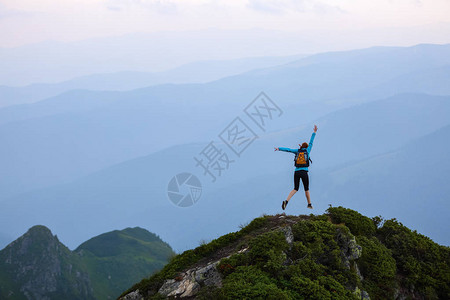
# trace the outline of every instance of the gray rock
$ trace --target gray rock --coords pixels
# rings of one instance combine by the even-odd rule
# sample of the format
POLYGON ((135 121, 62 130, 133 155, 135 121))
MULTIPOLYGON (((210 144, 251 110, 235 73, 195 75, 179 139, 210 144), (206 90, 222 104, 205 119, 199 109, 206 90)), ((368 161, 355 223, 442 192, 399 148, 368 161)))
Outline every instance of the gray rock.
POLYGON ((189 270, 183 275, 181 280, 170 279, 165 281, 163 285, 159 290, 158 293, 164 296, 169 297, 177 297, 181 298, 194 296, 198 292, 200 288, 200 284, 196 282, 194 272, 191 270, 189 270))
POLYGON ((370 296, 369 295, 366 291, 362 290, 360 290, 357 286, 353 292, 355 296, 359 299, 364 300, 370 300, 370 296))
POLYGON ((120 298, 120 300, 143 300, 144 298, 140 293, 139 289, 137 290, 132 292, 128 294, 123 297, 120 298))
POLYGON ((356 243, 356 240, 354 236, 350 234, 346 234, 341 231, 340 231, 337 237, 337 239, 338 243, 341 248, 341 253, 342 261, 345 267, 349 269, 350 269, 350 261, 352 261, 358 259, 362 254, 362 247, 356 243))
POLYGON ((368 292, 367 292, 363 290, 361 292, 361 299, 364 300, 370 300, 370 296, 369 296, 368 292))
POLYGON ((362 254, 362 247, 356 243, 356 241, 355 237, 351 237, 353 238, 349 240, 348 245, 348 249, 346 255, 349 260, 354 260, 360 258, 362 254))
POLYGON ((291 247, 294 240, 294 236, 292 230, 293 229, 289 226, 284 226, 286 227, 281 228, 281 230, 284 234, 286 239, 286 241, 291 247))
POLYGON ((219 287, 223 286, 222 285, 222 280, 221 276, 217 270, 216 267, 219 262, 218 260, 217 262, 209 264, 206 266, 197 270, 195 273, 195 280, 201 285, 211 286, 213 285, 219 287))
POLYGON ((169 297, 177 297, 182 298, 195 296, 198 292, 202 286, 213 286, 222 287, 222 280, 221 276, 216 267, 220 260, 213 262, 206 265, 206 266, 190 269, 183 273, 179 275, 179 280, 171 279, 166 280, 158 291, 158 293, 164 296, 169 297))
POLYGON ((361 273, 359 268, 356 262, 354 262, 354 266, 356 273, 360 280, 361 282, 362 280, 363 282, 364 278, 361 273))

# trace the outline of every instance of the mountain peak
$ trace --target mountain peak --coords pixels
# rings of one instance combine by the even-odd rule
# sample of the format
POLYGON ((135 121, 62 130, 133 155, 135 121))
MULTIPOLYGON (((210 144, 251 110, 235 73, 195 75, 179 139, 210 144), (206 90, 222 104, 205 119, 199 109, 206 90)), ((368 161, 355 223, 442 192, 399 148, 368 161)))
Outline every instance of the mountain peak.
POLYGON ((78 299, 92 299, 92 288, 90 284, 89 277, 84 268, 80 263, 78 257, 75 255, 54 236, 48 228, 41 225, 31 227, 23 236, 22 236, 0 251, 0 269, 4 269, 9 274, 15 274, 7 276, 8 280, 5 284, 8 288, 4 289, 0 289, 0 298, 20 292, 30 299, 46 299, 51 295, 57 295, 60 299, 71 298, 75 295, 78 299))
POLYGON ((50 229, 43 225, 36 225, 32 227, 23 235, 26 236, 36 236, 51 238, 55 238, 57 237, 53 235, 50 229))
POLYGON ((64 247, 59 241, 57 237, 53 235, 51 231, 46 227, 42 225, 36 225, 29 229, 27 232, 4 249, 6 251, 12 251, 15 253, 15 257, 20 258, 20 260, 24 260, 22 256, 26 256, 31 253, 38 254, 44 256, 51 256, 60 246, 64 247))
POLYGON ((237 232, 233 232, 174 257, 161 271, 143 280, 124 293, 120 299, 160 299, 164 298, 211 299, 367 299, 381 299, 392 298, 433 299, 446 298, 450 291, 450 285, 448 281, 450 248, 438 245, 428 238, 409 229, 394 219, 384 220, 380 217, 368 218, 355 211, 341 207, 330 207, 324 215, 296 216, 276 215, 257 218, 237 232))
MULTIPOLYGON (((135 253, 139 249, 147 248, 156 250, 156 248, 165 245, 168 250, 170 246, 161 240, 157 235, 139 227, 135 227, 133 228, 128 228, 121 230, 116 230, 96 236, 81 244, 75 251, 81 253, 88 251, 99 257, 111 257, 119 255, 122 253, 135 253)), ((158 259, 166 260, 169 257, 158 257, 158 259)), ((154 251, 155 254, 160 251, 154 251)))

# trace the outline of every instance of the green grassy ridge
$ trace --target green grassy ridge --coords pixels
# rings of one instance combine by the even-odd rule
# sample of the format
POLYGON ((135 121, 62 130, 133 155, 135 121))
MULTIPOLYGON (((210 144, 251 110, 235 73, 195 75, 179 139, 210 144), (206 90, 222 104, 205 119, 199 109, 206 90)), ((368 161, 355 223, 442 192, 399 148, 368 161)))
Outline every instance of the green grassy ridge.
POLYGON ((102 234, 91 239, 81 244, 74 252, 89 251, 97 257, 107 257, 116 256, 126 252, 129 257, 138 256, 143 252, 150 251, 157 260, 167 260, 174 253, 170 252, 167 252, 167 249, 171 249, 169 245, 161 240, 157 235, 138 227, 133 228, 127 228, 121 231, 117 230, 102 234))
POLYGON ((170 246, 164 242, 155 234, 138 227, 121 230, 117 230, 102 234, 91 239, 81 244, 75 251, 81 256, 86 263, 93 283, 94 295, 97 299, 115 298, 122 293, 124 289, 141 278, 161 269, 174 254, 170 246))
POLYGON ((164 266, 166 262, 153 259, 142 255, 136 256, 123 255, 112 257, 103 257, 99 258, 94 255, 85 253, 83 256, 83 260, 87 266, 94 290, 94 294, 95 298, 100 299, 114 298, 121 294, 126 287, 144 276, 148 276, 153 271, 159 270, 164 266))
POLYGON ((141 278, 161 269, 167 262, 169 258, 175 254, 169 245, 163 241, 156 235, 138 227, 112 231, 92 238, 82 244, 72 252, 65 246, 44 226, 39 225, 31 228, 26 233, 0 252, 0 299, 27 299, 20 290, 25 282, 32 282, 36 275, 34 271, 17 280, 18 273, 22 272, 23 267, 16 264, 3 263, 11 256, 19 263, 31 266, 35 269, 45 271, 48 264, 47 257, 56 257, 61 265, 61 273, 57 279, 57 291, 45 294, 52 299, 101 299, 116 298, 126 288, 141 278), (84 281, 79 281, 77 272, 81 272, 84 281), (22 243, 25 237, 32 242, 22 243), (77 289, 89 290, 84 294, 77 289))
POLYGON ((353 210, 341 207, 330 207, 325 214, 316 216, 287 216, 281 220, 291 220, 291 222, 275 222, 280 216, 265 216, 256 219, 239 231, 230 233, 210 242, 176 256, 159 272, 136 284, 122 295, 138 289, 146 299, 165 299, 157 292, 166 279, 174 279, 183 271, 205 262, 220 259, 218 253, 223 255, 233 253, 229 258, 222 259, 217 267, 223 278, 222 288, 203 286, 197 295, 196 299, 360 299, 362 290, 367 291, 372 299, 393 299, 400 293, 408 299, 450 299, 450 248, 436 244, 429 238, 409 229, 396 220, 384 220, 380 217, 369 218, 353 210), (362 248, 361 256, 350 264, 350 269, 344 266, 342 255, 342 247, 353 238, 362 248), (283 233, 278 228, 291 225, 294 241, 291 247, 287 244, 283 233), (244 253, 237 253, 243 247, 250 249, 244 253), (357 275, 358 268, 363 278, 357 275))

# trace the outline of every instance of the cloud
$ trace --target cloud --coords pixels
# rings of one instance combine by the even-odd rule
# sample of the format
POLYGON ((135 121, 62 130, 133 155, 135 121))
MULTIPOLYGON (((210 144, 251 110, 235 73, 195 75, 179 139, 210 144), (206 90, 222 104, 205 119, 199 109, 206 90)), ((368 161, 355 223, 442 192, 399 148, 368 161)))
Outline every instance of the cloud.
POLYGON ((108 10, 115 11, 122 11, 122 8, 118 6, 108 5, 106 6, 108 10))
POLYGON ((11 17, 23 16, 27 16, 31 15, 31 13, 20 10, 15 9, 11 9, 5 6, 4 4, 0 3, 0 19, 3 19, 11 17))
POLYGON ((121 11, 127 9, 145 9, 153 12, 165 14, 174 14, 178 12, 178 8, 176 3, 172 1, 168 0, 109 0, 105 3, 108 10, 117 11, 121 11))
POLYGON ((320 14, 325 13, 337 12, 340 13, 345 12, 341 8, 318 1, 314 0, 248 0, 247 7, 258 12, 268 13, 273 14, 282 14, 290 12, 298 12, 302 13, 311 12, 320 14))
POLYGON ((315 2, 313 6, 313 12, 320 14, 333 13, 348 13, 348 12, 338 6, 330 5, 323 3, 319 2, 315 2))
POLYGON ((286 11, 286 7, 285 3, 282 2, 284 1, 274 0, 267 1, 263 0, 249 0, 247 6, 249 8, 256 11, 265 13, 278 14, 284 13, 286 11))

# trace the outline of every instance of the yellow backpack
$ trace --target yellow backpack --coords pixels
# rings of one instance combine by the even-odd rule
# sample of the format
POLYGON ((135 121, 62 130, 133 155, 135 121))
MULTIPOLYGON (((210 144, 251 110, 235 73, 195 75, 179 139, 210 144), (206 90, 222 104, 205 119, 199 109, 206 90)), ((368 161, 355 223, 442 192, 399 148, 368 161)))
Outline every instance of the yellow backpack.
POLYGON ((309 167, 311 159, 309 157, 307 150, 303 148, 299 149, 297 154, 296 155, 294 160, 295 162, 295 167, 309 167))

